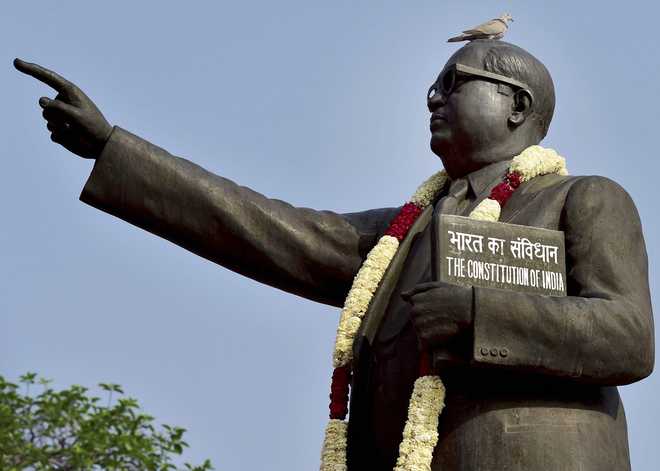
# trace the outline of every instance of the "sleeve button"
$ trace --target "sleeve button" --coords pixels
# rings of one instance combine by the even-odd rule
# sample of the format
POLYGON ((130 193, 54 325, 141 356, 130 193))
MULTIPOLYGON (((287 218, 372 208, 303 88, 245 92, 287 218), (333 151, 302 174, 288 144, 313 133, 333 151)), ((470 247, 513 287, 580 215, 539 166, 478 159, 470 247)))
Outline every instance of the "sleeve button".
POLYGON ((498 350, 496 348, 492 348, 490 351, 490 355, 493 356, 497 356, 498 354, 498 350))
POLYGON ((484 347, 481 347, 481 351, 480 349, 481 355, 486 356, 490 353, 489 352, 488 348, 484 347))
POLYGON ((508 349, 504 348, 502 348, 499 353, 502 358, 503 356, 503 358, 508 356, 508 349))

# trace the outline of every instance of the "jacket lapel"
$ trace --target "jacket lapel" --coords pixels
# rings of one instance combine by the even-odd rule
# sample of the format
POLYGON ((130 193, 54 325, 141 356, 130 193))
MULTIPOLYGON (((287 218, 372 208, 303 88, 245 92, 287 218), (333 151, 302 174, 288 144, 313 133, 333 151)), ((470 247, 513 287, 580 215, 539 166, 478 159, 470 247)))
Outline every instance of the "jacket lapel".
POLYGON ((379 286, 375 292, 371 302, 366 312, 355 342, 353 346, 355 362, 357 362, 362 343, 365 340, 372 344, 382 320, 392 293, 398 281, 412 243, 415 238, 420 232, 424 230, 431 220, 434 209, 434 205, 428 205, 417 219, 400 245, 383 277, 379 286))
MULTIPOLYGON (((363 344, 365 340, 372 344, 380 326, 391 296, 400 276, 412 243, 417 235, 424 230, 431 221, 434 213, 434 205, 429 205, 419 216, 400 245, 370 303, 353 346, 354 359, 356 364, 363 344)), ((548 175, 543 177, 539 177, 522 185, 514 194, 507 203, 501 214, 500 222, 509 222, 517 216, 540 195, 543 188, 554 185, 559 181, 567 178, 555 175, 548 175)))
POLYGON ((511 197, 503 209, 499 222, 510 222, 521 213, 543 193, 542 190, 555 185, 560 182, 567 179, 567 176, 551 175, 544 175, 523 184, 511 197))

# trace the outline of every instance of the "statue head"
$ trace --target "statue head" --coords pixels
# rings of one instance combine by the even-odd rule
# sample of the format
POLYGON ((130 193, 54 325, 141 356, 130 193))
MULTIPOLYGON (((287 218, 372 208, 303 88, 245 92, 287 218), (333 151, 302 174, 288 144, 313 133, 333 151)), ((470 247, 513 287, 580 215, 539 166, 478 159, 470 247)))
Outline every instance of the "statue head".
POLYGON ((538 144, 546 135, 553 115, 555 102, 554 86, 550 74, 541 62, 522 48, 499 40, 476 40, 467 44, 451 56, 436 80, 429 89, 428 106, 431 113, 431 150, 442 159, 445 168, 452 177, 457 178, 492 163, 512 158, 530 145, 538 144))

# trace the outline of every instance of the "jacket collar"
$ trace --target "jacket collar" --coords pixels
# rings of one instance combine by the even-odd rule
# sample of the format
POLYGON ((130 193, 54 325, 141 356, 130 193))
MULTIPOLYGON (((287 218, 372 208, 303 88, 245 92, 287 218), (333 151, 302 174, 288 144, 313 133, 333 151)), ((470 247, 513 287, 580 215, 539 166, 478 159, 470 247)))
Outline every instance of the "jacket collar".
POLYGON ((489 193, 494 187, 502 181, 502 179, 506 174, 511 163, 511 160, 505 160, 503 161, 497 162, 484 167, 467 175, 467 177, 472 198, 478 198, 485 193, 489 193))

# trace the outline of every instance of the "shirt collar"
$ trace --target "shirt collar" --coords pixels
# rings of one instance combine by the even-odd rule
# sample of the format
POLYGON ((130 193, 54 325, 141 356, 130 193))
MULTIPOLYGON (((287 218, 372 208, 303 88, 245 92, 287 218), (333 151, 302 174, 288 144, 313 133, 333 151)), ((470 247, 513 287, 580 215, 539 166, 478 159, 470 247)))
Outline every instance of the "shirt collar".
POLYGON ((506 173, 511 163, 511 160, 506 160, 497 162, 484 167, 467 175, 468 183, 473 197, 477 197, 490 190, 499 183, 506 173))

